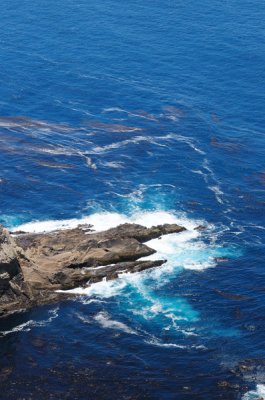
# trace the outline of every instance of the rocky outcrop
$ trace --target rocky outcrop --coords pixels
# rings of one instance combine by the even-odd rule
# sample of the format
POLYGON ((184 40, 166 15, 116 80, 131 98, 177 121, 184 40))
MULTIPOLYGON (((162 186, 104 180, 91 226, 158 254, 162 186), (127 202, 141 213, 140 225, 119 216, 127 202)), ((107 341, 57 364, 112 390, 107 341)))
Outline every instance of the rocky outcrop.
POLYGON ((19 261, 19 249, 14 240, 6 229, 0 226, 0 315, 1 315, 13 308, 20 307, 21 303, 27 304, 31 297, 31 293, 30 288, 24 280, 23 272, 22 272, 19 261))
POLYGON ((74 288, 83 284, 89 282, 89 284, 100 282, 104 279, 111 280, 118 278, 119 274, 126 272, 134 273, 142 271, 159 266, 166 262, 165 260, 158 260, 154 261, 142 261, 126 262, 114 264, 96 268, 87 268, 83 269, 81 274, 79 270, 73 269, 75 270, 62 271, 54 273, 49 279, 51 283, 56 285, 59 284, 61 288, 65 290, 74 288))
POLYGON ((90 226, 80 226, 74 229, 64 230, 41 234, 16 233, 12 238, 7 230, 1 227, 0 234, 0 305, 3 313, 9 310, 28 307, 58 299, 60 295, 55 291, 75 288, 81 285, 88 285, 106 279, 116 279, 118 275, 124 272, 134 273, 162 265, 166 260, 149 261, 141 259, 156 252, 144 243, 163 235, 182 232, 186 228, 173 224, 167 224, 146 228, 137 224, 125 224, 102 232, 92 232, 90 226))

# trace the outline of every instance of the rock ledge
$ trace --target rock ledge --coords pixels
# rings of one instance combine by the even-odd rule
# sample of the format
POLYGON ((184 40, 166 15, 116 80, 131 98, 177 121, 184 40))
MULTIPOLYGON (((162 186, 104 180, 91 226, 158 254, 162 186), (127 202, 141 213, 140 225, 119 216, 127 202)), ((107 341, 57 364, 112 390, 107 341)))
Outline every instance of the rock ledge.
POLYGON ((187 229, 176 224, 165 224, 147 228, 137 224, 124 224, 102 232, 93 232, 90 226, 81 225, 76 228, 40 234, 31 234, 17 231, 13 235, 0 225, 0 315, 4 315, 9 312, 59 300, 63 297, 55 290, 64 290, 87 285, 107 279, 107 280, 116 279, 120 273, 125 272, 135 273, 162 265, 167 260, 140 260, 156 252, 144 243, 152 239, 158 238, 163 235, 182 232, 187 229))

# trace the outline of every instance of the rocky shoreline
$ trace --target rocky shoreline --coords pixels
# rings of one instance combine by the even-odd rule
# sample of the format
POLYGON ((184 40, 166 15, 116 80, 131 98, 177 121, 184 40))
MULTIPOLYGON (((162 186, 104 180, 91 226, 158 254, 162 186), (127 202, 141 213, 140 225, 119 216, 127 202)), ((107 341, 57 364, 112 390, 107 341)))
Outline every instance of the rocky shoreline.
POLYGON ((136 224, 125 224, 100 232, 93 232, 92 226, 81 225, 76 228, 38 234, 19 232, 11 233, 0 225, 0 316, 4 316, 11 312, 65 299, 65 294, 61 294, 56 291, 71 289, 81 286, 86 286, 104 280, 116 279, 120 273, 125 272, 135 273, 162 265, 167 260, 141 260, 141 258, 155 253, 156 251, 145 244, 150 240, 169 234, 182 232, 187 229, 176 224, 167 224, 155 226, 149 228, 136 224))

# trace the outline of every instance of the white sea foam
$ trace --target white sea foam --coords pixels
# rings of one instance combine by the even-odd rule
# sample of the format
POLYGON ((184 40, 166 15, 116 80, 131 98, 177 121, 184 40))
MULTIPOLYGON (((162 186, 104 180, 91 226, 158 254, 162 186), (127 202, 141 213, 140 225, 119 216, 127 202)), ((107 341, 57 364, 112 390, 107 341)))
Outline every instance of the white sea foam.
POLYGON ((75 314, 77 318, 81 321, 86 324, 91 324, 93 322, 90 318, 86 317, 79 313, 77 313, 75 314))
MULTIPOLYGON (((145 342, 148 344, 154 345, 159 347, 174 348, 185 349, 187 348, 206 349, 203 345, 196 345, 186 346, 175 343, 165 343, 159 338, 149 333, 142 329, 136 330, 130 327, 124 323, 120 321, 112 319, 109 313, 105 311, 99 311, 93 318, 99 325, 105 329, 109 329, 117 331, 121 331, 128 334, 142 336, 145 342)), ((93 320, 77 312, 77 318, 87 325, 93 323, 93 320)), ((193 336, 197 336, 196 334, 190 331, 185 331, 183 330, 182 334, 193 336)))
POLYGON ((123 162, 116 161, 118 162, 112 161, 108 161, 110 162, 105 161, 101 161, 100 164, 101 165, 105 167, 116 169, 121 169, 125 168, 125 166, 123 162))
POLYGON ((103 312, 103 311, 95 315, 94 320, 100 324, 103 328, 105 328, 122 331, 129 334, 138 335, 138 333, 134 330, 129 327, 125 324, 119 321, 113 320, 111 319, 109 314, 107 312, 103 312))
POLYGON ((195 221, 187 219, 184 214, 180 214, 177 216, 173 213, 162 211, 155 211, 151 212, 145 211, 138 212, 130 216, 123 214, 111 212, 105 212, 97 213, 78 219, 58 220, 36 221, 22 224, 13 228, 13 230, 19 230, 31 233, 51 232, 56 230, 74 228, 81 224, 91 224, 96 231, 102 231, 119 225, 127 222, 136 223, 149 227, 156 225, 168 223, 177 223, 184 226, 188 229, 193 229, 198 225, 202 223, 202 221, 195 221))
POLYGON ((37 221, 26 223, 15 227, 13 230, 20 230, 31 233, 51 232, 51 231, 67 229, 76 227, 81 224, 92 224, 95 230, 100 231, 114 227, 122 223, 126 223, 126 217, 118 213, 113 213, 103 212, 101 213, 97 213, 90 216, 85 217, 78 219, 57 220, 37 221))
POLYGON ((144 342, 147 344, 159 347, 174 348, 185 349, 189 347, 187 346, 181 345, 177 343, 167 343, 163 342, 163 340, 151 333, 145 332, 147 331, 142 331, 142 334, 144 338, 144 342))
POLYGON ((17 326, 10 330, 6 331, 0 331, 0 336, 5 336, 12 333, 23 331, 30 331, 32 328, 45 326, 50 323, 56 318, 58 317, 58 313, 59 307, 49 311, 49 318, 45 320, 40 321, 30 320, 17 326))
POLYGON ((146 339, 145 338, 145 343, 147 343, 147 344, 159 347, 168 348, 176 348, 186 350, 190 349, 203 350, 208 350, 206 349, 208 348, 203 345, 190 345, 192 346, 186 345, 181 345, 177 343, 166 343, 164 342, 160 339, 153 335, 148 335, 146 339))
MULTIPOLYGON (((129 216, 124 214, 103 212, 79 219, 75 219, 58 221, 50 221, 34 222, 21 225, 15 228, 27 232, 47 232, 62 229, 73 228, 81 224, 91 224, 96 231, 102 231, 119 225, 127 222, 140 224, 149 227, 156 225, 167 223, 175 223, 184 226, 187 230, 181 233, 162 236, 162 238, 149 241, 147 244, 158 252, 153 255, 145 258, 148 259, 164 259, 168 260, 166 264, 158 268, 153 269, 150 273, 152 278, 163 284, 169 279, 171 273, 182 268, 198 270, 202 270, 214 265, 212 254, 207 250, 207 246, 200 240, 200 233, 194 227, 205 224, 204 221, 188 219, 184 214, 177 215, 173 213, 164 211, 141 211, 129 216)), ((114 281, 104 281, 93 284, 85 288, 82 287, 71 290, 71 293, 92 296, 97 296, 100 298, 108 298, 119 294, 128 284, 136 286, 142 279, 143 274, 132 274, 126 273, 120 275, 118 280, 114 281)))
POLYGON ((193 173, 201 175, 208 186, 207 186, 209 190, 213 192, 216 199, 219 204, 224 204, 225 202, 224 197, 225 193, 221 190, 219 181, 216 176, 210 165, 209 161, 206 157, 203 162, 202 167, 206 172, 204 172, 201 170, 192 170, 193 173))
POLYGON ((256 390, 254 390, 250 391, 243 395, 242 400, 260 400, 265 399, 265 385, 261 384, 259 384, 256 386, 256 390))
POLYGON ((85 162, 88 167, 94 170, 97 170, 97 166, 96 165, 92 160, 90 157, 86 157, 85 155, 85 162))
POLYGON ((221 204, 225 203, 224 202, 222 198, 222 197, 224 194, 223 190, 222 192, 219 186, 218 185, 214 185, 212 186, 208 186, 208 190, 209 189, 213 192, 215 196, 217 201, 221 204))
POLYGON ((155 338, 154 339, 146 340, 144 341, 148 344, 149 344, 160 347, 173 348, 185 349, 188 347, 186 346, 185 346, 173 343, 164 343, 159 340, 160 339, 155 338))
POLYGON ((188 137, 178 134, 169 134, 164 137, 166 139, 170 139, 185 143, 186 144, 191 148, 201 155, 205 155, 206 154, 204 151, 197 147, 194 140, 192 138, 188 137))
POLYGON ((125 113, 130 116, 141 118, 153 121, 158 121, 156 117, 152 114, 142 111, 133 111, 135 112, 130 111, 117 107, 112 107, 108 108, 104 108, 102 113, 106 113, 119 112, 125 113))
POLYGON ((103 304, 107 302, 104 301, 99 299, 91 298, 93 299, 87 298, 86 299, 82 299, 82 303, 87 305, 92 304, 103 304))
MULTIPOLYGON (((123 194, 115 192, 110 192, 113 194, 118 197, 128 199, 130 205, 131 204, 134 208, 135 212, 133 213, 136 213, 136 207, 139 203, 140 202, 145 200, 146 194, 147 194, 153 191, 160 190, 161 188, 166 189, 171 188, 174 190, 176 189, 175 185, 164 183, 166 184, 151 184, 145 185, 147 184, 141 184, 135 189, 131 192, 125 193, 123 194)), ((139 214, 139 209, 138 212, 139 214)))
POLYGON ((107 152, 114 149, 118 149, 122 147, 124 147, 130 144, 137 144, 141 142, 148 142, 152 143, 153 142, 153 138, 152 137, 136 136, 134 138, 117 142, 109 144, 110 145, 101 146, 97 146, 93 148, 92 147, 91 153, 94 154, 99 154, 107 152))
MULTIPOLYGON (((80 287, 70 290, 71 293, 84 296, 80 300, 84 302, 97 301, 103 301, 115 296, 126 300, 127 310, 131 315, 146 321, 152 320, 168 330, 172 334, 177 333, 191 338, 197 334, 185 324, 198 320, 198 315, 184 299, 179 298, 161 297, 155 290, 166 284, 183 269, 191 269, 199 271, 215 265, 214 256, 215 248, 205 244, 202 240, 201 233, 194 228, 199 225, 205 225, 205 221, 188 219, 184 213, 180 214, 158 210, 156 211, 140 211, 130 215, 105 212, 94 214, 84 218, 61 221, 48 221, 25 224, 16 228, 25 231, 36 232, 70 228, 83 224, 92 224, 95 230, 100 231, 128 222, 133 223, 138 223, 147 227, 167 223, 175 223, 186 227, 186 231, 176 234, 166 235, 159 239, 154 239, 148 242, 149 246, 155 249, 157 253, 147 258, 150 259, 166 259, 167 263, 159 267, 143 272, 134 274, 126 273, 120 274, 118 279, 111 281, 104 280, 84 287, 80 287), (135 307, 135 301, 141 301, 141 307, 135 307)), ((122 330, 128 333, 132 333, 130 328, 105 313, 98 313, 95 318, 96 322, 107 328, 122 330)), ((168 347, 182 347, 173 343, 165 344, 159 340, 152 344, 159 346, 168 347)), ((137 334, 143 334, 137 330, 137 334)))
POLYGON ((68 156, 72 156, 77 154, 77 151, 68 147, 62 146, 44 147, 40 147, 34 146, 36 147, 31 147, 31 149, 30 150, 35 153, 35 152, 42 153, 46 153, 54 155, 61 155, 68 156))
POLYGON ((103 111, 104 113, 113 112, 123 112, 127 113, 127 111, 121 108, 117 107, 111 107, 107 108, 104 108, 103 111))
MULTIPOLYGON (((186 308, 188 317, 183 313, 176 311, 178 310, 165 302, 150 291, 150 285, 146 283, 146 279, 152 280, 154 287, 163 286, 179 271, 183 268, 201 270, 210 266, 214 265, 213 261, 212 254, 207 252, 207 247, 200 239, 200 233, 193 228, 206 222, 202 221, 190 220, 184 214, 176 215, 173 213, 162 211, 156 211, 152 212, 139 212, 129 216, 123 214, 111 213, 103 213, 95 214, 82 220, 83 223, 93 223, 95 230, 103 230, 127 222, 132 222, 141 224, 145 226, 150 227, 155 224, 170 223, 176 223, 186 227, 188 230, 178 234, 172 234, 164 236, 160 239, 155 239, 148 242, 148 245, 155 249, 157 253, 146 258, 151 259, 168 259, 167 263, 157 268, 141 273, 132 274, 128 273, 123 273, 119 275, 119 279, 112 281, 108 281, 104 280, 100 282, 91 284, 86 287, 79 287, 69 291, 73 294, 88 296, 89 299, 94 296, 99 299, 105 299, 117 296, 126 296, 130 290, 140 295, 145 304, 140 309, 136 308, 132 304, 132 313, 141 315, 146 320, 162 315, 169 321, 170 326, 177 330, 177 326, 173 324, 178 320, 187 320, 187 318, 194 318, 193 314, 186 308)), ((81 220, 73 220, 64 223, 64 227, 77 225, 81 220)), ((180 309, 182 304, 178 304, 180 309)))
POLYGON ((214 259, 208 246, 200 240, 200 233, 194 229, 197 225, 199 221, 182 221, 181 225, 185 226, 187 230, 181 233, 172 234, 164 236, 158 239, 153 239, 147 243, 150 247, 156 250, 155 254, 142 259, 167 259, 166 265, 156 269, 153 273, 158 277, 166 271, 170 272, 177 266, 181 267, 185 269, 190 269, 200 271, 215 265, 214 259))
MULTIPOLYGON (((87 287, 80 287, 66 291, 65 292, 74 294, 79 295, 96 296, 102 299, 104 299, 112 297, 120 294, 122 290, 126 287, 126 282, 122 280, 118 279, 113 281, 108 281, 104 280, 100 282, 94 283, 87 287)), ((59 292, 63 292, 65 291, 61 291, 59 292)))
POLYGON ((187 137, 177 134, 169 133, 162 136, 135 136, 132 138, 116 142, 103 146, 97 146, 93 147, 90 151, 91 154, 100 154, 105 153, 111 150, 125 147, 128 145, 134 144, 138 145, 139 143, 144 142, 150 143, 156 145, 160 147, 170 147, 170 142, 174 141, 181 142, 186 144, 196 152, 202 155, 205 155, 205 152, 199 148, 197 146, 192 138, 187 137))

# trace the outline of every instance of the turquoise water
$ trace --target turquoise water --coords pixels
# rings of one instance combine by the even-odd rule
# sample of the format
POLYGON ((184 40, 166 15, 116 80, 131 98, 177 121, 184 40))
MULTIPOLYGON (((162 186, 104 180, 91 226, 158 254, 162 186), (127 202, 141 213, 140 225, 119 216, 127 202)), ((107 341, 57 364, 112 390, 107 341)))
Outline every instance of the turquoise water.
POLYGON ((265 168, 264 161, 264 3, 256 1, 187 1, 119 2, 114 0, 47 2, 3 0, 1 4, 0 133, 0 222, 12 229, 23 228, 31 232, 76 225, 81 221, 92 222, 99 230, 128 221, 149 225, 170 222, 182 223, 189 231, 150 243, 167 262, 163 267, 142 274, 124 275, 114 282, 104 282, 85 289, 77 288, 77 300, 34 310, 1 321, 0 398, 97 399, 124 399, 249 399, 263 395, 265 381, 262 363, 264 356, 264 201, 265 168), (246 359, 255 359, 258 366, 251 374, 235 375, 232 371, 239 362, 246 359), (207 225, 208 230, 200 232, 193 229, 200 224, 207 225), (223 380, 230 382, 230 387, 222 385, 223 380))

